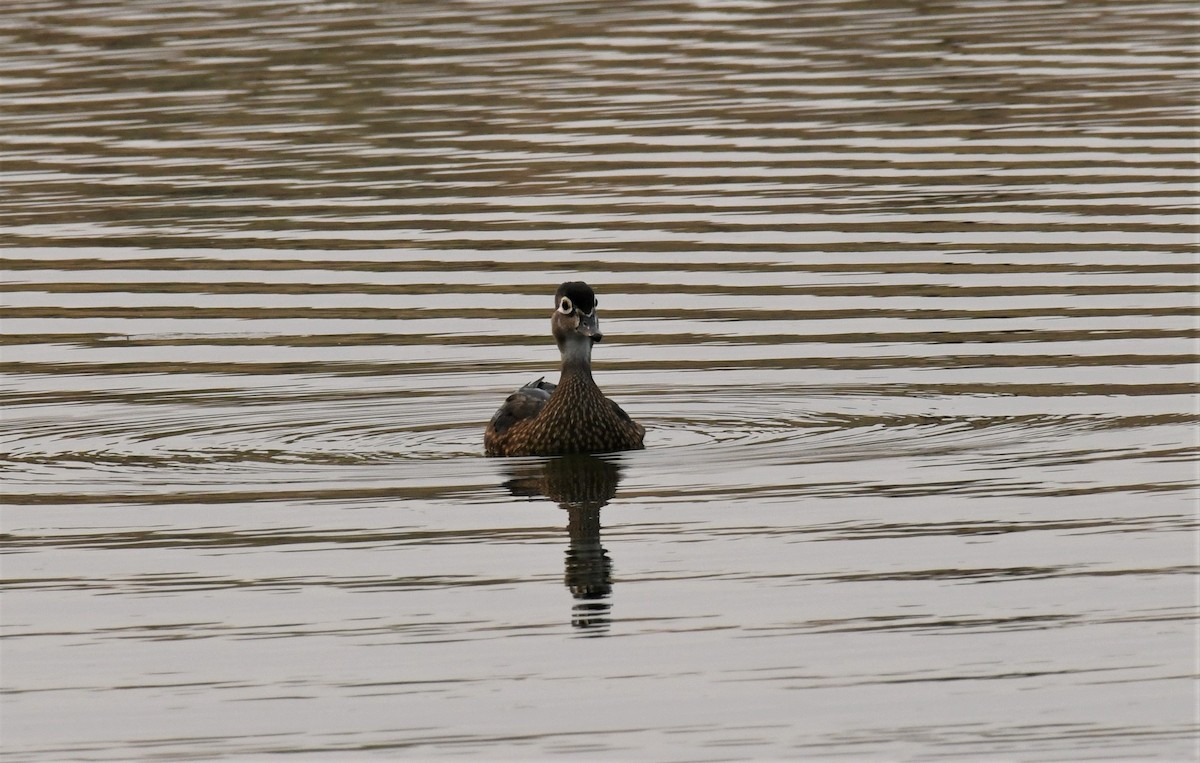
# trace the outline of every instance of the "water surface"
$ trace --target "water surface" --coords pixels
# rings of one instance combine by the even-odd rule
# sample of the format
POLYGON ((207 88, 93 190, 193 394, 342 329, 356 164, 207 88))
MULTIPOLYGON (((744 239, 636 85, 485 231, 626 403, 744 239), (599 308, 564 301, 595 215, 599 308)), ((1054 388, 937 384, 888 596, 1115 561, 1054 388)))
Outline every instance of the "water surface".
POLYGON ((1179 2, 698 2, 332 3, 19 0, 5 5, 0 50, 0 241, 6 275, 0 358, 4 370, 3 747, 9 760, 116 760, 269 755, 710 760, 761 758, 1191 759, 1195 752, 1196 9, 1179 2), (648 430, 645 451, 565 460, 483 458, 481 428, 508 392, 557 368, 548 326, 556 284, 579 277, 596 287, 606 339, 594 353, 599 384, 648 430))

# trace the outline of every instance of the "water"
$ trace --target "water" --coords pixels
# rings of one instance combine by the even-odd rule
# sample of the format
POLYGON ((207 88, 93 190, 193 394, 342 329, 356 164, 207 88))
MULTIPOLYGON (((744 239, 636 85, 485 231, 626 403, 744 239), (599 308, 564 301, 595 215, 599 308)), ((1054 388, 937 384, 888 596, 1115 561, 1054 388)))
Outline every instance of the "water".
POLYGON ((5 4, 0 42, 4 396, 3 745, 7 760, 237 758, 301 751, 317 758, 438 757, 711 760, 758 758, 1188 759, 1196 755, 1196 324, 1195 9, 1186 3, 944 2, 336 3, 20 1, 5 4), (577 277, 597 288, 606 340, 594 353, 599 384, 648 430, 646 451, 566 460, 482 458, 482 426, 512 388, 557 368, 548 325, 556 283, 577 277))

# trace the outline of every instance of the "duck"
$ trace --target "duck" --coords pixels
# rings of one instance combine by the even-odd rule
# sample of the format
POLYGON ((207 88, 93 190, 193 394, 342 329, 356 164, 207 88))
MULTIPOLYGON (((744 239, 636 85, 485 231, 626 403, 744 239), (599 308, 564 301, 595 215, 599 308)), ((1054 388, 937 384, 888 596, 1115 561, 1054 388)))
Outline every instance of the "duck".
POLYGON ((551 318, 551 330, 561 355, 561 373, 557 384, 546 382, 544 377, 525 384, 507 398, 486 426, 484 437, 485 452, 490 456, 555 456, 580 453, 599 453, 641 449, 644 445, 645 428, 636 422, 616 403, 605 396, 594 381, 591 365, 592 346, 603 340, 596 311, 598 304, 594 290, 584 281, 563 282, 555 292, 555 310, 551 318))

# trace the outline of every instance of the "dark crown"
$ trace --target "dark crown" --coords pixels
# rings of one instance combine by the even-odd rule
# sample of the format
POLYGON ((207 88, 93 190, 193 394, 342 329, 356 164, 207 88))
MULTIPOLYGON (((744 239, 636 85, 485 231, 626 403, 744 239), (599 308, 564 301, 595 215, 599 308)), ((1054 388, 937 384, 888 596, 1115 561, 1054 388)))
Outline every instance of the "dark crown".
POLYGON ((587 314, 592 312, 596 305, 596 299, 592 288, 582 281, 563 282, 558 288, 555 295, 556 306, 565 295, 576 308, 587 314))

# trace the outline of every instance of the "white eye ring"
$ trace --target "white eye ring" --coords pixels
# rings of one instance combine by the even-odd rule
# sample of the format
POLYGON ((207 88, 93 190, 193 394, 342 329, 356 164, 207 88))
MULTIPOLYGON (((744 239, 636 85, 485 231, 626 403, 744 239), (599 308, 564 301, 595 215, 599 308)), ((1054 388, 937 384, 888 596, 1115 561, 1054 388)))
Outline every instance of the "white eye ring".
POLYGON ((558 311, 564 314, 569 315, 573 310, 573 306, 569 298, 563 297, 560 303, 558 311))

